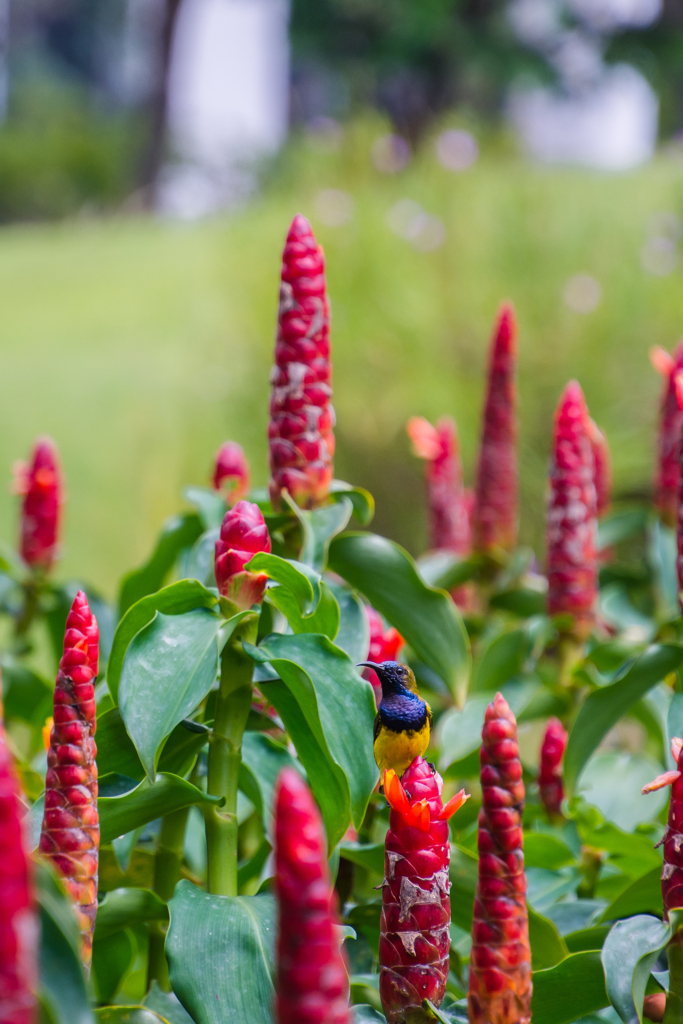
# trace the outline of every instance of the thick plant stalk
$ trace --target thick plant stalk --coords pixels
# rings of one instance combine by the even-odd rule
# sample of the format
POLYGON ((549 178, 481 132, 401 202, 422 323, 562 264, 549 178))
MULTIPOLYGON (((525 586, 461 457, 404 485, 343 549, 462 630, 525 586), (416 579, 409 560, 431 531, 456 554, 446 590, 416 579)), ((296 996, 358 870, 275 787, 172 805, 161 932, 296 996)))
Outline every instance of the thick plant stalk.
POLYGON ((599 519, 609 510, 611 500, 612 478, 612 469, 611 456, 608 442, 605 436, 593 419, 589 417, 588 422, 588 433, 593 456, 594 472, 594 482, 596 493, 596 513, 599 519))
POLYGON ((565 388, 556 412, 550 473, 550 495, 547 516, 547 565, 548 587, 547 605, 549 614, 571 616, 571 624, 565 631, 580 640, 587 636, 593 624, 597 594, 597 548, 596 491, 593 476, 593 457, 588 431, 588 415, 582 391, 577 381, 571 381, 565 388))
POLYGON ((683 419, 677 398, 675 380, 677 375, 683 368, 683 340, 676 346, 673 356, 657 346, 651 350, 651 361, 664 380, 664 384, 660 406, 659 423, 657 439, 657 472, 655 484, 655 503, 662 521, 669 527, 675 527, 677 518, 677 507, 680 472, 678 453, 683 425, 683 419))
POLYGON ((456 423, 451 417, 443 417, 434 428, 425 418, 416 416, 409 420, 406 428, 413 445, 414 454, 426 461, 425 478, 427 495, 430 549, 434 551, 449 551, 463 558, 470 553, 472 540, 470 517, 474 497, 463 487, 463 477, 456 423))
POLYGON ((0 1021, 4 1024, 33 1024, 37 1018, 37 1006, 36 1001, 39 930, 32 885, 30 863, 23 844, 23 830, 20 813, 19 787, 6 743, 4 731, 0 722, 0 1021))
MULTIPOLYGON (((381 663, 385 661, 396 661, 405 643, 403 638, 394 627, 385 629, 382 617, 372 606, 365 605, 365 611, 369 626, 370 635, 368 652, 366 660, 381 663)), ((381 684, 375 670, 366 667, 362 674, 364 679, 370 682, 373 688, 377 705, 378 707, 382 696, 381 684)))
POLYGON ((274 508, 280 508, 283 489, 287 490, 296 503, 303 508, 315 507, 327 498, 332 478, 334 446, 329 327, 329 306, 326 289, 324 257, 306 218, 299 213, 291 223, 283 253, 280 298, 270 410, 269 437, 271 479, 270 496, 274 508))
POLYGON ((63 498, 63 486, 56 444, 49 438, 41 438, 35 443, 30 464, 18 463, 15 467, 15 489, 22 497, 20 536, 20 553, 25 562, 34 570, 47 574, 57 558, 63 498))
POLYGON ((385 875, 383 883, 379 954, 380 972, 380 993, 383 1009, 389 1024, 424 1024, 433 1018, 421 1005, 428 999, 438 1008, 444 997, 449 968, 450 930, 450 885, 448 874, 450 855, 448 820, 467 798, 463 789, 444 806, 441 797, 443 782, 432 766, 419 756, 404 772, 401 781, 391 768, 384 773, 384 791, 391 808, 389 829, 385 842, 385 875))
POLYGON ((516 720, 503 696, 498 694, 486 710, 480 750, 482 798, 478 832, 479 874, 474 905, 468 1003, 470 1024, 528 1024, 531 1018, 531 960, 526 902, 526 879, 524 868, 522 817, 525 795, 517 738, 516 720))
POLYGON ((540 755, 540 767, 538 781, 541 800, 550 818, 554 819, 562 815, 561 806, 564 795, 564 790, 562 772, 562 763, 568 737, 567 731, 559 720, 553 716, 547 724, 542 743, 540 755))
POLYGON ((295 770, 287 767, 280 775, 275 798, 275 885, 279 914, 277 948, 276 1024, 350 1024, 351 1017, 348 1003, 349 984, 339 938, 336 896, 329 875, 326 838, 319 813, 307 786, 295 770))
POLYGON ((220 536, 215 545, 215 569, 216 583, 221 595, 233 604, 237 610, 245 610, 262 600, 268 578, 266 574, 246 571, 244 567, 257 552, 271 552, 271 543, 266 524, 259 507, 255 504, 242 500, 225 514, 221 528, 220 536))
POLYGON ((220 448, 215 457, 212 481, 214 489, 224 493, 229 507, 233 506, 248 494, 250 485, 250 470, 242 446, 232 441, 227 441, 220 448))
POLYGON ((87 969, 90 965, 96 913, 99 844, 98 791, 95 741, 96 717, 94 686, 98 670, 99 633, 96 620, 89 607, 85 594, 79 590, 67 618, 63 653, 55 686, 53 719, 48 756, 44 812, 39 849, 63 877, 68 892, 76 906, 82 937, 82 959, 87 969))
POLYGON ((491 344, 486 397, 476 480, 476 496, 474 512, 474 549, 484 552, 492 552, 497 549, 510 550, 515 546, 517 535, 518 496, 516 392, 517 326, 513 306, 504 304, 499 311, 491 344))

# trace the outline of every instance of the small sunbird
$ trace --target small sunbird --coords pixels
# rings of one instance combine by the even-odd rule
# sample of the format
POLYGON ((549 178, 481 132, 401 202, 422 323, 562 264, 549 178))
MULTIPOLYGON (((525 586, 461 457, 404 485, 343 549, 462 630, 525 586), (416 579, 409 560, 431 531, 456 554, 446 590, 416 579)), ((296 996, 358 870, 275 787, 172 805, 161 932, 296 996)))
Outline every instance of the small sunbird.
POLYGON ((382 695, 374 725, 374 756, 381 773, 390 768, 401 776, 417 756, 423 756, 429 745, 432 722, 432 713, 428 703, 419 696, 413 671, 406 665, 393 661, 378 662, 361 662, 358 667, 368 667, 376 672, 381 684, 382 695))

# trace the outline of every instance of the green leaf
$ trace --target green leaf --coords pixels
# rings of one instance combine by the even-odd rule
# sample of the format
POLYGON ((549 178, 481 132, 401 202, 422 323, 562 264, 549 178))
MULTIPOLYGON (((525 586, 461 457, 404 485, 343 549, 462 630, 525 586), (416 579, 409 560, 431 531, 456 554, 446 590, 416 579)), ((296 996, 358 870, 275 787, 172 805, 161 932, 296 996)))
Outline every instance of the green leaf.
POLYGON ((394 543, 374 534, 348 533, 334 540, 330 546, 329 567, 365 596, 372 605, 391 622, 411 646, 422 662, 434 671, 454 693, 462 696, 468 679, 470 660, 468 638, 461 618, 449 594, 426 585, 419 575, 414 562, 407 552, 394 543))
POLYGON ((140 785, 123 795, 114 797, 99 797, 98 802, 101 844, 105 844, 120 836, 176 810, 196 804, 222 804, 222 799, 209 796, 185 780, 171 774, 160 773, 153 784, 146 778, 140 785))
POLYGON ((498 690, 506 682, 520 674, 532 648, 532 641, 527 630, 519 629, 503 634, 495 639, 486 650, 476 669, 472 684, 473 691, 498 690))
POLYGON ((40 948, 40 997, 47 1007, 53 1024, 93 1024, 80 957, 80 939, 76 918, 71 904, 53 875, 44 864, 38 863, 35 870, 38 893, 38 903, 41 929, 40 948))
POLYGON ((373 726, 376 709, 372 688, 360 676, 345 653, 331 643, 326 637, 310 634, 287 636, 272 634, 256 648, 245 643, 244 647, 257 662, 269 662, 282 680, 258 684, 279 713, 306 769, 310 784, 323 816, 331 850, 338 843, 352 819, 357 829, 362 823, 368 801, 378 777, 373 754, 373 726))
POLYGON ((663 901, 661 887, 661 865, 652 869, 635 881, 609 904, 602 914, 600 921, 610 921, 620 918, 626 918, 637 914, 652 913, 661 916, 663 912, 663 901))
POLYGON ((340 610, 340 620, 339 629, 334 641, 336 645, 347 653, 354 665, 367 658, 369 647, 369 626, 367 616, 363 604, 356 594, 347 587, 336 582, 331 582, 327 580, 326 584, 335 596, 340 610))
POLYGON ((93 943, 91 975, 95 990, 98 1003, 108 1003, 114 998, 137 953, 137 946, 130 932, 126 930, 119 930, 102 938, 95 937, 93 943))
POLYGON ((662 766, 658 761, 645 754, 601 753, 592 758, 582 773, 578 790, 588 802, 599 809, 604 816, 625 831, 632 831, 638 824, 653 820, 668 800, 668 790, 660 790, 647 795, 641 793, 642 787, 662 772, 662 766))
POLYGON ((456 844, 451 844, 451 859, 449 869, 449 879, 451 883, 451 905, 452 921, 465 931, 470 931, 472 926, 474 896, 478 878, 478 859, 476 854, 456 844))
POLYGON ((268 590, 268 598, 285 616, 294 633, 317 633, 327 636, 330 640, 334 641, 339 630, 340 618, 340 609, 335 597, 331 590, 325 582, 321 582, 321 595, 320 600, 314 612, 306 616, 302 615, 295 597, 290 590, 281 586, 275 587, 268 590))
POLYGON ((330 487, 330 496, 334 501, 338 494, 349 499, 353 506, 353 513, 356 519, 364 526, 368 526, 374 516, 375 508, 375 502, 371 493, 364 488, 350 484, 340 480, 332 480, 330 487))
MULTIPOLYGON (((137 752, 126 730, 119 708, 115 707, 104 713, 97 721, 97 763, 100 776, 117 773, 140 782, 144 777, 145 772, 137 752)), ((191 731, 180 722, 171 733, 165 743, 159 759, 159 771, 183 776, 190 770, 199 751, 207 741, 207 733, 191 731)))
POLYGON ((600 950, 610 930, 610 925, 597 925, 592 927, 575 931, 564 936, 564 940, 570 952, 578 952, 586 950, 600 950))
POLYGON ((652 839, 644 835, 622 831, 610 822, 606 822, 582 835, 582 839, 585 844, 608 852, 612 861, 624 872, 637 878, 653 867, 661 870, 662 855, 653 845, 652 839))
POLYGON ((261 816, 266 834, 272 842, 273 834, 274 792, 278 776, 284 767, 296 767, 296 762, 285 746, 269 736, 256 732, 244 733, 242 745, 242 762, 240 768, 239 786, 242 791, 252 802, 261 816))
POLYGON ((384 860, 385 850, 384 843, 366 844, 350 841, 343 841, 339 847, 341 857, 355 864, 373 871, 381 876, 384 872, 384 860))
POLYGON ((528 905, 529 940, 531 945, 532 967, 534 971, 547 969, 553 967, 570 954, 564 939, 560 935, 554 923, 534 910, 532 906, 528 905))
POLYGON ((630 1024, 636 1017, 642 1022, 643 999, 648 978, 659 954, 671 937, 671 925, 645 915, 638 915, 627 920, 618 921, 611 930, 603 946, 602 955, 607 990, 612 1004, 626 1024, 630 1024))
POLYGON ((599 952, 591 951, 571 954, 553 968, 533 972, 532 1017, 534 1024, 569 1024, 610 1004, 605 988, 604 974, 599 952))
POLYGON ((18 662, 13 658, 5 656, 2 659, 2 682, 3 710, 5 719, 18 719, 34 726, 42 726, 47 718, 52 714, 54 684, 18 662))
POLYGON ((218 672, 218 634, 224 620, 206 609, 197 609, 181 615, 168 616, 157 611, 154 619, 134 637, 127 651, 122 671, 119 692, 120 709, 127 731, 135 746, 148 776, 153 780, 162 744, 177 724, 192 713, 212 687, 218 672))
POLYGON ((476 553, 464 559, 455 559, 439 572, 434 574, 429 581, 433 587, 449 591, 476 577, 486 562, 486 557, 476 553))
POLYGON ((367 1004, 358 1004, 351 1007, 353 1024, 386 1024, 386 1018, 377 1010, 367 1004))
POLYGON ((598 524, 598 549, 602 551, 635 535, 645 529, 648 521, 648 510, 640 508, 613 513, 604 517, 598 524))
POLYGON ((504 591, 493 595, 490 600, 490 607, 509 611, 521 618, 528 618, 545 613, 546 606, 546 594, 542 591, 532 589, 518 588, 512 590, 504 591))
POLYGON ((95 1024, 167 1024, 163 1017, 151 1009, 141 1005, 116 1005, 97 1008, 95 1012, 95 1024))
POLYGON ((187 613, 196 608, 212 608, 217 602, 217 595, 203 586, 199 581, 184 579, 176 582, 154 593, 143 598, 130 607, 117 626, 107 667, 107 684, 114 703, 118 703, 118 692, 121 674, 127 649, 134 637, 149 623, 154 619, 156 612, 172 615, 187 613))
POLYGON ((144 1000, 144 1005, 154 1011, 171 1024, 193 1024, 192 1019, 173 992, 164 992, 154 980, 150 991, 144 1000))
POLYGON ((336 536, 346 527, 353 511, 351 499, 345 495, 339 495, 335 503, 308 511, 298 508, 291 498, 285 495, 285 500, 292 510, 301 524, 303 536, 303 543, 300 560, 320 572, 326 567, 330 542, 336 536))
POLYGON ((526 868, 535 867, 556 870, 563 866, 574 862, 574 855, 567 845, 554 835, 538 832, 525 832, 524 837, 524 859, 526 868))
POLYGON ((224 497, 220 492, 212 489, 194 486, 183 489, 183 497, 196 509, 205 530, 220 528, 227 510, 227 506, 224 497))
POLYGON ((118 930, 153 921, 160 921, 164 922, 168 920, 168 911, 167 906, 156 893, 149 889, 121 888, 109 892, 98 906, 95 934, 95 940, 102 940, 118 930))
POLYGON ((197 1024, 272 1024, 272 1008, 274 992, 272 977, 276 910, 274 898, 269 894, 246 897, 227 897, 207 894, 187 881, 181 880, 169 905, 170 923, 166 944, 173 990, 197 1024))
POLYGON ((173 566, 179 553, 183 548, 190 547, 202 533, 201 519, 193 512, 184 515, 172 517, 165 522, 152 555, 147 563, 138 569, 127 574, 122 580, 119 601, 119 617, 123 616, 130 607, 143 597, 159 589, 173 566))
POLYGON ((309 566, 301 562, 287 559, 265 552, 259 552, 244 566, 248 571, 266 573, 268 577, 288 589, 295 598, 302 615, 310 615, 315 611, 321 596, 321 579, 319 573, 309 566))
POLYGON ((651 645, 618 681, 596 690, 589 695, 579 712, 570 733, 564 761, 565 785, 569 793, 573 792, 583 768, 606 734, 626 712, 656 684, 683 662, 683 647, 673 644, 651 645))

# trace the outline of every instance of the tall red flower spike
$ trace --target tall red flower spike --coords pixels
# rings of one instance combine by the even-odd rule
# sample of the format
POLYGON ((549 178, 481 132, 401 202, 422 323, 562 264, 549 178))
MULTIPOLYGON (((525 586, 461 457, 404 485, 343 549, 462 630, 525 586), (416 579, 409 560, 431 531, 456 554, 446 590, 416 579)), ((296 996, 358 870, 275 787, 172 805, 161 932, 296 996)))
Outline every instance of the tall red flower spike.
POLYGON ((97 622, 89 607, 85 594, 79 590, 67 618, 64 642, 64 653, 59 666, 54 695, 53 724, 50 737, 44 811, 39 849, 64 878, 67 890, 76 905, 82 937, 82 956, 85 966, 89 967, 92 955, 92 941, 96 918, 99 843, 98 794, 95 735, 96 727, 96 711, 94 689, 98 668, 99 634, 97 622))
MULTIPOLYGON (((683 472, 679 477, 679 496, 677 506, 677 556, 676 563, 678 583, 679 605, 683 611, 683 490, 683 472)), ((679 406, 683 411, 683 371, 679 371, 675 379, 675 392, 679 406)), ((683 461, 683 433, 679 442, 679 461, 683 461)))
POLYGON ((350 1024, 348 977, 340 945, 336 899, 327 864, 327 842, 319 813, 307 786, 294 769, 285 768, 279 776, 275 800, 275 888, 279 911, 277 950, 276 1024, 350 1024))
POLYGON ((266 524, 259 507, 255 504, 242 500, 225 514, 220 535, 215 545, 215 569, 216 583, 221 595, 227 598, 241 610, 246 610, 263 599, 268 577, 265 573, 251 572, 244 568, 257 552, 271 552, 271 543, 266 524))
POLYGON ((434 551, 445 550, 461 556, 467 556, 471 549, 471 529, 467 495, 464 487, 457 432, 455 421, 449 417, 442 418, 434 428, 424 417, 415 416, 408 420, 406 429, 411 440, 415 454, 426 461, 425 474, 429 520, 429 548, 434 551))
POLYGON ((22 496, 20 535, 20 553, 25 562, 33 568, 48 572, 57 558, 62 505, 64 499, 61 473, 56 445, 50 438, 41 438, 35 443, 30 464, 20 463, 15 464, 15 491, 22 496))
POLYGON ((671 752, 677 766, 676 770, 666 772, 642 789, 643 795, 671 784, 671 793, 667 828, 664 838, 664 864, 661 878, 664 912, 664 919, 668 920, 669 911, 675 908, 683 907, 683 740, 674 736, 671 745, 671 752))
POLYGON ((588 415, 582 391, 577 381, 571 381, 565 388, 555 415, 552 457, 550 471, 550 496, 547 517, 547 539, 548 611, 550 615, 563 614, 574 616, 573 632, 579 638, 586 637, 593 623, 597 591, 597 538, 596 493, 593 476, 593 456, 588 431, 588 415))
MULTIPOLYGON (((379 664, 388 660, 395 661, 399 660, 399 653, 405 643, 403 638, 394 627, 385 629, 382 617, 372 606, 365 605, 366 616, 368 621, 370 634, 368 654, 365 660, 372 661, 379 664)), ((382 696, 381 684, 374 669, 365 668, 362 674, 364 679, 370 682, 374 691, 377 705, 378 707, 382 696)))
POLYGON ((329 327, 329 305, 326 290, 324 257, 306 218, 299 214, 292 221, 283 253, 280 298, 270 410, 269 437, 271 478, 270 494, 273 507, 280 507, 282 491, 286 489, 297 504, 305 508, 314 507, 326 499, 332 478, 334 446, 329 327))
POLYGON ((474 512, 474 548, 485 552, 499 548, 510 550, 515 546, 517 534, 518 497, 516 391, 515 378, 517 355, 517 327, 513 306, 508 304, 500 307, 491 344, 487 391, 483 419, 483 425, 476 480, 476 498, 474 512))
POLYGON ((227 503, 231 507, 248 494, 250 485, 250 470, 242 446, 232 441, 226 441, 216 453, 212 483, 214 488, 225 492, 227 503))
POLYGON ((517 738, 516 720, 503 696, 499 692, 486 710, 480 751, 482 799, 478 831, 479 875, 474 904, 468 1002, 470 1024, 528 1024, 531 1018, 531 958, 526 901, 526 878, 524 869, 522 818, 525 795, 517 738))
POLYGON ((561 815, 561 804, 564 797, 564 792, 562 772, 562 763, 567 743, 568 733, 562 724, 555 716, 548 721, 541 746, 538 782, 541 800, 548 814, 552 819, 561 815))
POLYGON ((677 401, 675 380, 676 376, 683 368, 683 339, 678 344, 672 356, 663 349, 656 347, 650 353, 652 363, 665 380, 660 406, 659 425, 657 441, 657 476, 655 486, 655 502, 662 520, 667 526, 674 527, 677 519, 677 507, 680 472, 678 453, 683 425, 683 418, 677 401))
POLYGON ((609 510, 611 498, 612 480, 612 469, 611 456, 608 442, 604 434, 590 416, 588 422, 588 434, 592 449, 594 468, 594 482, 596 493, 596 514, 600 518, 609 510))
POLYGON ((23 846, 23 830, 20 814, 19 787, 6 743, 4 731, 0 722, 0 1021, 4 1024, 33 1024, 37 1017, 36 999, 39 927, 34 902, 29 859, 23 846))
POLYGON ((441 778, 423 758, 417 757, 400 779, 392 769, 384 773, 384 793, 391 808, 389 829, 385 842, 385 873, 382 891, 379 956, 380 970, 380 993, 383 1009, 389 1024, 414 1024, 429 1019, 421 1010, 424 1000, 429 999, 437 1008, 443 1000, 449 968, 450 930, 450 885, 448 874, 450 855, 448 820, 467 799, 463 789, 444 806, 441 797, 443 783, 441 778))

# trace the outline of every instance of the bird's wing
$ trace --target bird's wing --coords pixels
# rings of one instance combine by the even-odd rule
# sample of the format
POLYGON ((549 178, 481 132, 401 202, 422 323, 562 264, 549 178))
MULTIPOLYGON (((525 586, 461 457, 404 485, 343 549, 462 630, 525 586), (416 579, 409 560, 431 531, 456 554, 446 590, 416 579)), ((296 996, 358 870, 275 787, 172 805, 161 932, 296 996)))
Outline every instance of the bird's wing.
POLYGON ((433 716, 430 705, 426 701, 425 703, 427 719, 429 725, 430 733, 433 725, 433 716))
POLYGON ((377 738, 381 728, 381 720, 379 711, 376 716, 374 721, 373 738, 373 743, 377 738))

